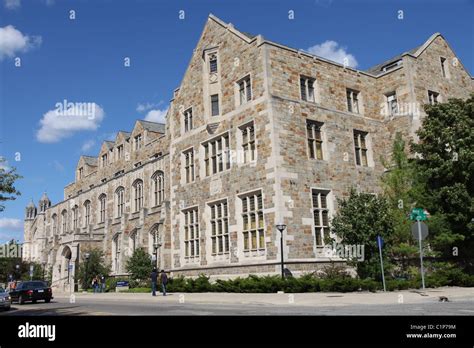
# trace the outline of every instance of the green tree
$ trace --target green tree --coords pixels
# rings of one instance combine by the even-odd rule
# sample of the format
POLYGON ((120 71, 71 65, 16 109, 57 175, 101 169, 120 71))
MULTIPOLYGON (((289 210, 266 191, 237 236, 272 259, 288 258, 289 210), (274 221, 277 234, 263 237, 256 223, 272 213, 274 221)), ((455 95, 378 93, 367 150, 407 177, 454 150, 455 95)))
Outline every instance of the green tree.
POLYGON ((141 248, 137 248, 134 252, 132 256, 127 260, 126 265, 126 269, 130 274, 132 279, 135 280, 142 281, 147 280, 150 274, 152 267, 151 262, 151 258, 149 254, 141 248))
POLYGON ((21 194, 14 186, 16 180, 17 180, 23 177, 16 173, 16 168, 7 168, 5 158, 0 156, 0 212, 4 210, 5 206, 1 203, 10 200, 15 200, 17 196, 21 194))
POLYGON ((96 248, 92 248, 94 249, 85 250, 82 255, 89 252, 89 259, 86 261, 84 256, 79 265, 78 272, 78 277, 80 282, 83 289, 88 289, 91 285, 93 278, 101 275, 108 276, 110 272, 110 267, 104 264, 103 259, 104 255, 102 250, 96 248))
POLYGON ((386 246, 386 252, 388 257, 393 261, 395 259, 400 261, 394 269, 394 276, 407 276, 408 270, 408 258, 416 257, 418 250, 417 246, 411 235, 410 222, 408 215, 411 209, 416 206, 417 197, 420 195, 420 188, 417 182, 416 170, 413 161, 409 160, 405 143, 401 134, 397 132, 393 143, 392 152, 389 159, 381 159, 386 171, 382 177, 382 186, 384 193, 389 205, 389 213, 393 222, 393 233, 390 237, 392 243, 386 246))
POLYGON ((474 224, 472 220, 474 212, 474 93, 470 98, 464 101, 460 99, 449 99, 447 103, 425 106, 426 116, 423 121, 422 127, 418 131, 419 142, 411 144, 412 151, 417 154, 416 165, 420 180, 423 186, 424 193, 421 204, 431 212, 432 217, 429 221, 430 231, 433 237, 431 244, 435 248, 447 256, 452 254, 452 246, 458 246, 461 255, 474 255, 474 224))
POLYGON ((370 194, 362 193, 358 193, 352 188, 348 199, 338 199, 338 203, 339 209, 332 221, 332 231, 341 239, 341 243, 347 245, 364 245, 364 261, 351 260, 349 263, 355 266, 359 277, 363 278, 370 277, 380 279, 380 270, 378 249, 376 239, 378 234, 382 236, 386 244, 390 244, 393 233, 393 224, 387 199, 370 194))

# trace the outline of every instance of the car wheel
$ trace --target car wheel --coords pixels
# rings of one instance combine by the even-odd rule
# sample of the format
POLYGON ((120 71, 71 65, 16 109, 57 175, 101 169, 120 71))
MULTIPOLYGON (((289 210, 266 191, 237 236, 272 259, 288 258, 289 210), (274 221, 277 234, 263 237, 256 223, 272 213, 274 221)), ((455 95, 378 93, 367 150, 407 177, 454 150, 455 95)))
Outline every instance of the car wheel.
POLYGON ((5 310, 8 311, 11 309, 11 306, 8 306, 8 308, 7 306, 5 310))
POLYGON ((49 299, 45 299, 45 303, 50 303, 51 299, 47 298, 49 299))
POLYGON ((23 300, 23 296, 20 295, 18 301, 19 304, 22 305, 25 303, 24 298, 23 300))

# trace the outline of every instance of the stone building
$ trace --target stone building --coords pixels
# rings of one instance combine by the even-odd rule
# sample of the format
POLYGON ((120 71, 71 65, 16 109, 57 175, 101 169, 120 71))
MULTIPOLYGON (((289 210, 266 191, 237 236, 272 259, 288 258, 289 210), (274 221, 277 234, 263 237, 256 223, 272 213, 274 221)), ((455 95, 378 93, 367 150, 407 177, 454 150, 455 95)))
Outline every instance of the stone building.
POLYGON ((351 186, 362 192, 379 192, 380 175, 385 171, 380 158, 388 156, 395 133, 400 132, 407 138, 416 138, 415 132, 424 116, 422 105, 444 101, 451 97, 467 98, 473 90, 473 80, 441 34, 434 34, 422 45, 365 71, 359 70, 242 32, 210 14, 179 88, 173 94, 165 124, 137 121, 131 133, 119 131, 114 142, 104 142, 97 157, 82 156, 77 165, 75 181, 65 188, 63 201, 53 205, 45 195, 40 199, 38 212, 32 202, 27 208, 25 226, 25 259, 46 262, 53 270, 53 283, 62 286, 73 278, 78 263, 90 247, 101 247, 115 275, 124 274, 126 260, 137 247, 144 247, 152 255, 157 254, 159 267, 178 275, 194 276, 203 273, 220 278, 251 274, 277 274, 280 269, 280 257, 283 252, 286 267, 296 274, 315 270, 329 260, 342 260, 323 252, 326 238, 330 232, 330 220, 337 208, 337 199, 347 196, 351 186), (277 222, 286 224, 281 251, 277 222))

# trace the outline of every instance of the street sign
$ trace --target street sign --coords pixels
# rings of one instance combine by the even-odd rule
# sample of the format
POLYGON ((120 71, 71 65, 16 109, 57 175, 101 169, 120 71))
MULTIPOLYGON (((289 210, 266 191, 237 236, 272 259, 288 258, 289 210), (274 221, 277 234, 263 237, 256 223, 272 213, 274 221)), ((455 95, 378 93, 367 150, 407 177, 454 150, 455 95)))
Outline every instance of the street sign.
MULTIPOLYGON (((424 240, 428 235, 428 227, 425 223, 421 222, 419 223, 420 225, 421 239, 424 240)), ((412 224, 411 229, 412 235, 415 240, 418 240, 419 238, 418 226, 418 222, 416 222, 412 224)))
POLYGON ((384 244, 383 238, 379 235, 377 237, 377 244, 379 248, 382 248, 384 244))
POLYGON ((383 260, 382 255, 383 238, 379 235, 377 235, 377 243, 379 251, 380 261, 381 267, 381 271, 383 284, 384 292, 386 291, 386 286, 384 274, 383 260))
POLYGON ((415 221, 419 221, 417 220, 423 221, 427 220, 427 212, 425 209, 421 208, 413 208, 409 216, 410 220, 415 221))
POLYGON ((69 267, 69 271, 72 271, 73 267, 73 264, 69 264, 68 269, 69 267))

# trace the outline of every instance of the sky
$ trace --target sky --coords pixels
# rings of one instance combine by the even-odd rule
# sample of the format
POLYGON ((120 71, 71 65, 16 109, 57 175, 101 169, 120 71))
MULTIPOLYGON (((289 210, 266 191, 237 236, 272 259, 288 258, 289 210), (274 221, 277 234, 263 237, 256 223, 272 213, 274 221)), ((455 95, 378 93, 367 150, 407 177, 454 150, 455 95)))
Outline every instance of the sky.
POLYGON ((303 49, 339 62, 346 58, 349 65, 363 70, 422 44, 435 32, 440 32, 448 41, 462 63, 472 75, 474 71, 474 0, 386 0, 382 1, 302 0, 297 1, 283 0, 173 0, 115 0, 0 0, 0 155, 7 160, 7 168, 16 167, 23 178, 15 184, 21 195, 16 200, 7 202, 5 211, 0 212, 0 243, 12 238, 23 241, 24 208, 32 198, 36 204, 45 190, 54 204, 63 199, 63 187, 74 180, 76 165, 80 155, 97 155, 103 140, 114 139, 118 130, 131 130, 136 119, 163 121, 173 91, 179 85, 209 14, 213 14, 226 22, 232 22, 237 29, 298 49, 303 49), (94 112, 77 117, 55 117, 55 111, 63 102, 87 103, 94 112))

